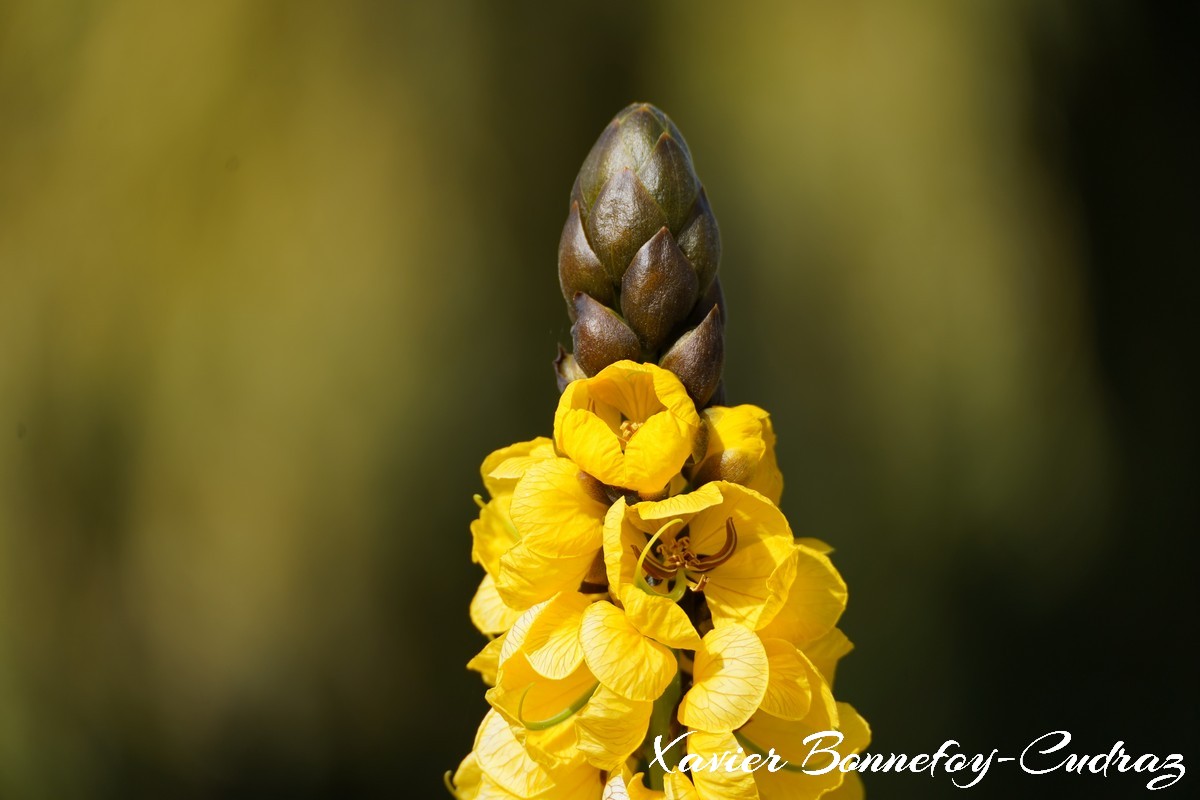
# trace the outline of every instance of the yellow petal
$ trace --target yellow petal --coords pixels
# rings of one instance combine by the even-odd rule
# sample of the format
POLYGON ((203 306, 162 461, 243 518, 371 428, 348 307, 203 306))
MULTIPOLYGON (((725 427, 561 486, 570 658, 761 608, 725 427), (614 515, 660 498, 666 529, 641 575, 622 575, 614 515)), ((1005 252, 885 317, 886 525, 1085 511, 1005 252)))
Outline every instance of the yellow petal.
POLYGON ((595 693, 576 721, 579 749, 593 766, 610 772, 619 768, 633 752, 639 748, 645 736, 653 706, 653 702, 628 700, 602 685, 595 693))
POLYGON ((581 628, 581 638, 586 664, 602 685, 630 700, 653 701, 661 695, 677 671, 677 660, 671 650, 647 638, 632 625, 621 610, 606 601, 590 605, 584 613, 581 628))
POLYGON ((544 677, 560 680, 575 671, 583 660, 583 650, 580 641, 580 626, 583 613, 591 601, 589 597, 578 592, 562 592, 550 601, 530 625, 522 646, 534 670, 544 677))
POLYGON ((487 573, 494 577, 498 574, 500 557, 521 539, 510 519, 511 493, 506 493, 495 498, 486 504, 481 510, 478 518, 471 523, 470 528, 472 536, 472 559, 483 567, 487 573))
POLYGON ((651 533, 660 527, 662 521, 679 517, 685 523, 690 523, 695 515, 704 510, 718 506, 725 501, 719 485, 709 484, 691 492, 674 496, 661 501, 651 501, 638 503, 631 507, 632 511, 631 519, 642 521, 641 529, 651 533))
POLYGON ((662 490, 680 470, 691 452, 698 426, 689 426, 667 412, 654 414, 630 438, 625 449, 625 470, 622 485, 640 492, 652 493, 662 490))
POLYGON ((614 774, 604 786, 601 800, 631 800, 626 787, 625 782, 620 774, 614 774))
MULTIPOLYGON (((686 777, 685 773, 675 771, 665 775, 664 782, 665 796, 666 800, 702 800, 696 788, 692 782, 686 777)), ((703 800, 720 800, 717 798, 706 798, 703 800)))
POLYGON ((865 792, 862 780, 858 772, 853 771, 846 774, 840 786, 822 795, 822 800, 864 800, 865 792))
POLYGON ((779 612, 764 631, 764 635, 786 639, 801 647, 825 635, 834 627, 846 607, 847 591, 845 583, 826 555, 804 545, 796 545, 794 558, 796 567, 795 574, 785 602, 779 612))
POLYGON ((483 482, 492 498, 504 492, 511 492, 516 479, 511 477, 497 477, 492 474, 499 466, 510 459, 518 457, 529 457, 539 453, 553 455, 553 443, 545 437, 539 437, 529 441, 517 443, 494 451, 485 458, 481 466, 481 473, 483 482))
POLYGON ((522 647, 528 631, 533 622, 549 602, 548 600, 534 605, 521 614, 504 637, 504 643, 499 656, 499 663, 503 664, 522 647))
POLYGON ((853 645, 840 629, 834 628, 821 638, 805 646, 804 650, 805 654, 829 684, 833 684, 838 660, 853 650, 853 645))
POLYGON ((763 800, 813 800, 840 786, 845 776, 836 768, 821 775, 806 775, 801 769, 819 770, 831 763, 831 755, 817 752, 805 763, 812 747, 832 747, 840 757, 860 752, 869 744, 870 728, 851 706, 841 702, 833 712, 840 722, 830 725, 825 714, 813 715, 803 721, 783 721, 761 711, 738 733, 749 750, 751 743, 764 754, 769 747, 790 764, 773 774, 764 768, 755 773, 763 800), (808 735, 828 730, 839 730, 844 738, 840 745, 832 738, 807 744, 803 741, 808 735))
POLYGON ((546 793, 554 787, 554 783, 547 772, 530 758, 516 738, 509 725, 499 713, 492 709, 486 714, 477 734, 474 748, 480 769, 485 775, 501 788, 520 798, 532 798, 546 793))
POLYGON ((621 589, 620 596, 626 617, 630 624, 643 635, 669 647, 680 649, 695 649, 699 644, 700 638, 685 611, 676 603, 665 597, 648 594, 635 586, 626 586, 621 589))
POLYGON ((732 731, 745 723, 761 704, 768 682, 768 664, 766 652, 758 636, 743 626, 732 624, 708 632, 695 652, 693 687, 685 694, 679 708, 679 721, 687 727, 714 733, 732 731))
POLYGON ((595 558, 595 553, 589 553, 568 557, 552 557, 533 552, 523 540, 506 552, 501 558, 496 580, 496 588, 504 603, 514 608, 527 607, 547 599, 560 591, 576 591, 586 577, 595 558))
MULTIPOLYGON (((581 665, 575 672, 563 679, 553 680, 542 677, 533 670, 524 654, 519 652, 499 666, 497 684, 485 693, 486 700, 498 712, 524 737, 532 755, 546 766, 551 766, 560 758, 570 761, 576 757, 573 728, 581 711, 597 689, 596 679, 585 666, 581 665), (529 747, 534 733, 547 731, 569 729, 571 737, 563 743, 563 749, 570 749, 572 753, 554 753, 541 760, 529 747)), ((554 744, 551 736, 541 742, 548 748, 554 744)))
POLYGON ((495 582, 491 575, 485 575, 470 604, 469 611, 471 620, 480 632, 491 635, 502 633, 510 628, 522 612, 522 609, 514 609, 504 604, 495 587, 495 582))
POLYGON ((463 760, 455 772, 450 787, 455 797, 459 800, 475 800, 479 796, 482 773, 475 755, 472 751, 463 760))
POLYGON ((555 458, 534 464, 517 484, 513 492, 510 515, 523 543, 531 550, 543 556, 556 557, 570 557, 596 553, 602 546, 602 526, 608 506, 589 494, 581 481, 579 468, 572 460, 555 458))
POLYGON ((762 495, 735 484, 715 481, 711 486, 719 487, 726 502, 698 514, 691 522, 692 547, 699 552, 708 553, 718 551, 726 536, 726 521, 732 519, 737 533, 737 549, 729 560, 708 573, 709 581, 705 591, 715 626, 737 622, 755 630, 766 625, 782 607, 794 578, 796 566, 791 529, 781 512, 762 495))
POLYGON ((504 635, 489 641, 478 654, 467 663, 467 668, 479 672, 484 682, 490 686, 495 686, 500 654, 504 643, 504 635))
POLYGON ((688 738, 688 751, 703 759, 704 765, 691 771, 698 796, 704 800, 758 800, 759 794, 753 774, 736 768, 732 772, 727 769, 731 758, 735 765, 740 765, 745 756, 732 733, 711 733, 698 731, 688 738), (708 769, 714 762, 719 765, 717 769, 708 769))
POLYGON ((763 638, 763 643, 769 666, 768 686, 761 705, 763 710, 779 718, 798 721, 808 715, 812 700, 810 677, 816 670, 802 653, 786 639, 763 638))

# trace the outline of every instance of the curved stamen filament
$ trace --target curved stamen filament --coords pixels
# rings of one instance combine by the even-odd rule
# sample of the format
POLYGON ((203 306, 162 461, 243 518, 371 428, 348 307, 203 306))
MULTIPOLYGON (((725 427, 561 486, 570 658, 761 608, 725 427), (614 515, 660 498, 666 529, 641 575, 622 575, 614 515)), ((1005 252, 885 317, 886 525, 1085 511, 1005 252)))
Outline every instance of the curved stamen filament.
POLYGON ((645 591, 657 594, 647 581, 643 573, 660 581, 665 581, 682 576, 667 596, 677 600, 682 598, 685 586, 696 592, 703 592, 708 580, 707 573, 730 560, 736 551, 738 539, 737 531, 732 516, 725 523, 726 535, 725 540, 718 552, 708 555, 698 555, 691 550, 690 536, 684 535, 669 540, 664 536, 674 524, 683 525, 682 520, 672 520, 657 531, 640 551, 633 544, 630 548, 639 554, 635 573, 637 585, 645 591), (653 553, 657 546, 658 553, 653 553))
MULTIPOLYGON (((640 552, 635 569, 635 585, 647 593, 662 596, 647 582, 643 573, 647 573, 661 580, 668 580, 676 575, 678 568, 673 569, 659 561, 650 554, 656 543, 666 534, 676 527, 681 527, 685 524, 679 519, 674 519, 663 525, 658 530, 650 539, 640 552)), ((682 597, 682 590, 678 596, 682 597)))
POLYGON ((694 572, 707 572, 726 562, 733 556, 737 546, 737 532, 732 517, 726 519, 726 539, 719 552, 705 556, 693 556, 694 563, 687 565, 688 570, 694 572))
POLYGON ((595 693, 599 686, 597 682, 562 710, 550 717, 541 720, 527 721, 523 715, 523 708, 527 697, 534 684, 530 684, 524 691, 518 704, 517 715, 519 721, 527 730, 536 731, 545 730, 566 720, 583 708, 595 693))

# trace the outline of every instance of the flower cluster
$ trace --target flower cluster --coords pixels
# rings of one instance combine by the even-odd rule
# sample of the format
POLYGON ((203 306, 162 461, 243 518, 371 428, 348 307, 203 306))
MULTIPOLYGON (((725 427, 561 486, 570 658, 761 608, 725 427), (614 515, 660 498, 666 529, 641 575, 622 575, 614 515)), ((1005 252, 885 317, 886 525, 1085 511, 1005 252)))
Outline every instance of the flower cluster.
POLYGON ((473 749, 447 784, 456 798, 479 800, 625 797, 717 800, 862 796, 857 776, 835 770, 814 776, 801 770, 810 733, 838 729, 845 737, 841 753, 856 752, 867 746, 868 728, 851 706, 836 702, 831 690, 836 663, 852 646, 836 625, 846 605, 846 588, 821 541, 795 538, 778 505, 782 487, 769 416, 754 405, 697 409, 680 379, 662 367, 625 360, 567 384, 554 418, 554 435, 499 449, 483 461, 482 476, 489 496, 471 527, 474 559, 486 572, 470 607, 471 620, 490 640, 467 665, 483 675, 491 708, 479 727, 473 749), (771 751, 790 763, 780 769, 701 769, 694 765, 726 757, 740 763, 760 761, 771 751), (655 743, 684 742, 657 760, 655 743), (678 768, 683 753, 695 754, 691 769, 678 768))

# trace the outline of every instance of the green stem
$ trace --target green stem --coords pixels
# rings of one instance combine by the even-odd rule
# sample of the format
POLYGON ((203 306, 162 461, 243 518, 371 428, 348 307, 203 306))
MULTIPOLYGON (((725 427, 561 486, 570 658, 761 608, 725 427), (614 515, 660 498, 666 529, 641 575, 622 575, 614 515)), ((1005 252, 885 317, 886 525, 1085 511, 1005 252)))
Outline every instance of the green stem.
POLYGON ((681 696, 681 672, 677 671, 671 682, 663 693, 654 703, 645 742, 643 746, 643 760, 648 763, 646 772, 648 788, 661 792, 664 788, 665 772, 657 762, 652 762, 654 749, 653 742, 657 736, 663 736, 663 746, 671 740, 671 728, 681 696))

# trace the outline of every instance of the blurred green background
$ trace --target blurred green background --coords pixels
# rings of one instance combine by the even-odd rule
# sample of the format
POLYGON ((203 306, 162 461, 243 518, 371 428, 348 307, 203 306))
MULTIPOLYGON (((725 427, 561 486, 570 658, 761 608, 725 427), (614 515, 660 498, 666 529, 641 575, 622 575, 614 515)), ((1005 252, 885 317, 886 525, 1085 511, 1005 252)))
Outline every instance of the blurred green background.
MULTIPOLYGON (((1015 753, 1047 730, 1072 730, 1081 751, 1197 752, 1196 627, 1197 442, 1194 331, 1197 254, 1197 6, 1124 2, 536 3, 0 2, 0 798, 440 797, 441 773, 468 751, 485 701, 465 662, 482 643, 465 612, 481 571, 468 560, 479 460, 494 447, 550 432, 556 394, 549 362, 569 328, 556 280, 555 251, 575 171, 610 116, 634 99, 660 104, 686 135, 724 233, 722 276, 729 307, 729 401, 757 403, 773 413, 792 527, 832 543, 852 594, 844 627, 859 646, 839 675, 839 691, 873 722, 876 751, 930 752, 949 737, 973 751, 1015 753)), ((996 767, 974 797, 1140 795, 1138 777, 1030 778, 996 767)), ((957 797, 947 779, 907 775, 870 778, 872 798, 957 797)))

